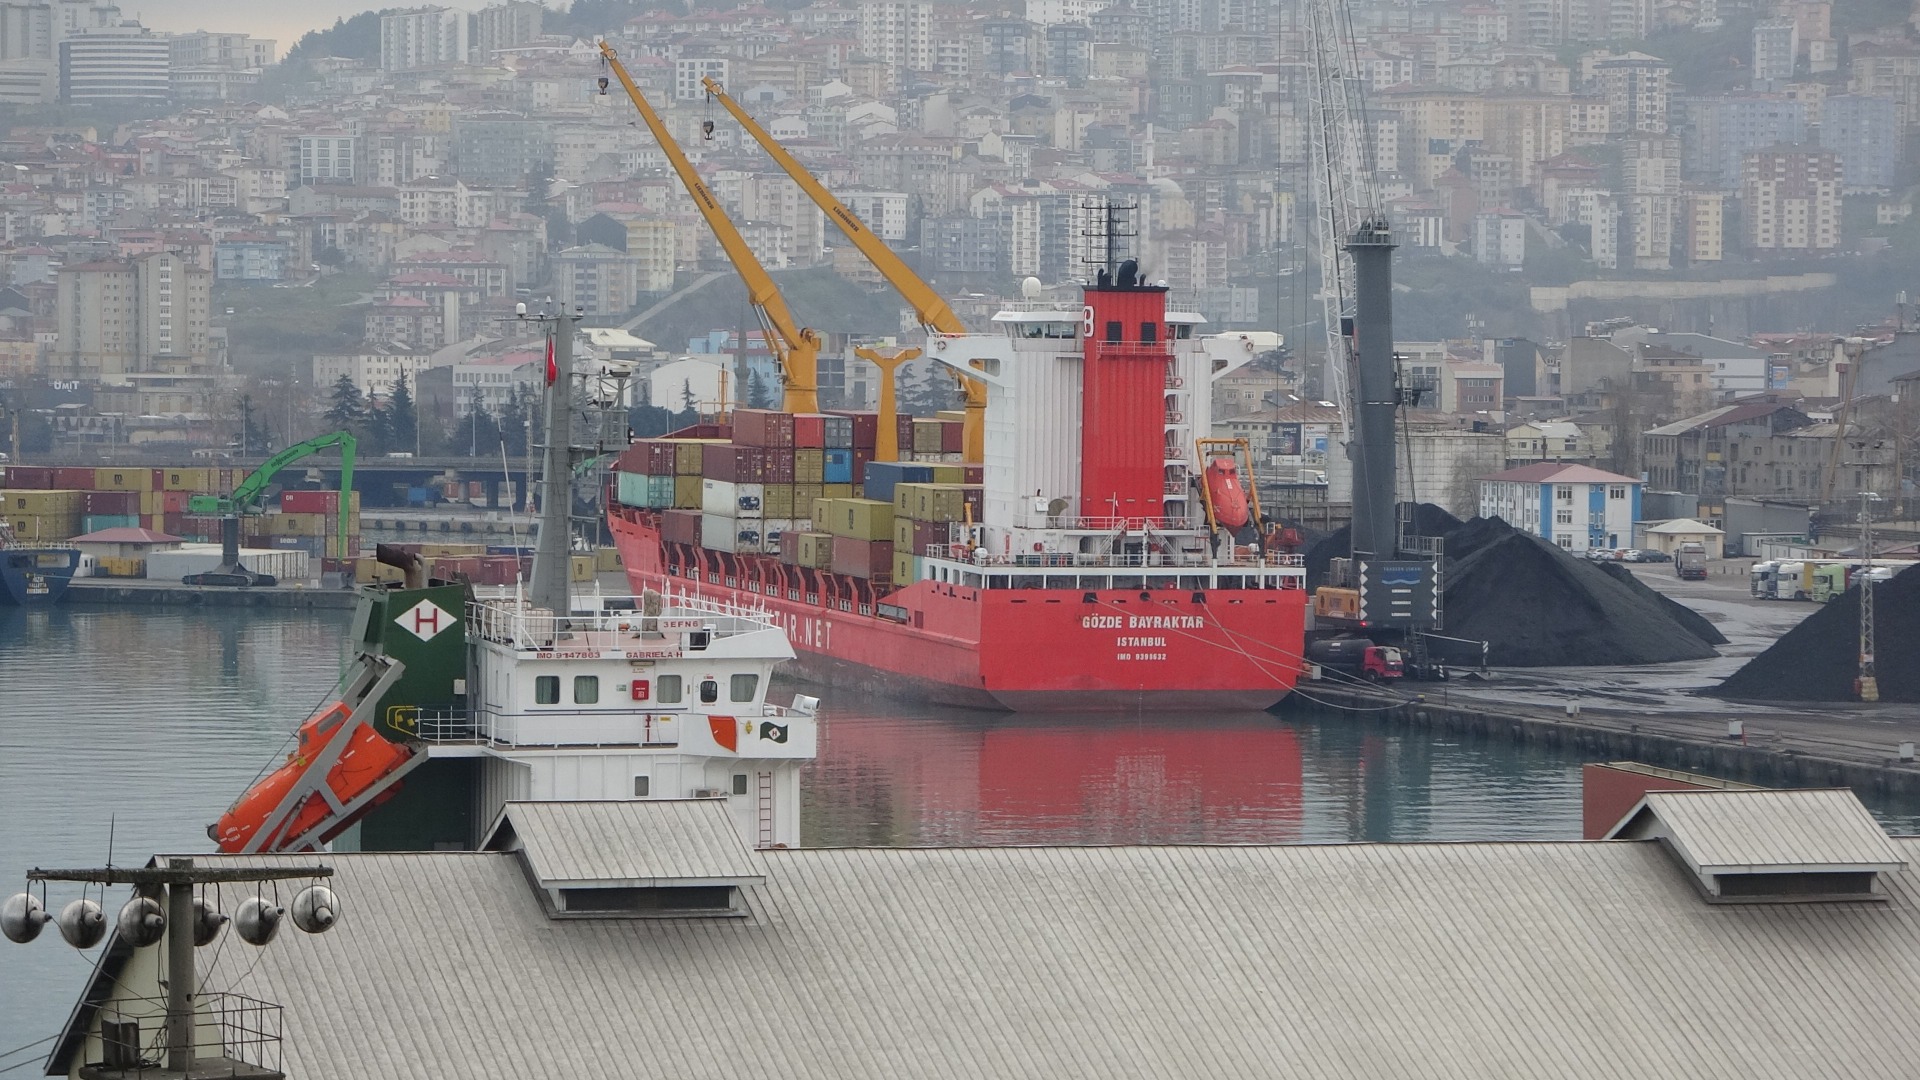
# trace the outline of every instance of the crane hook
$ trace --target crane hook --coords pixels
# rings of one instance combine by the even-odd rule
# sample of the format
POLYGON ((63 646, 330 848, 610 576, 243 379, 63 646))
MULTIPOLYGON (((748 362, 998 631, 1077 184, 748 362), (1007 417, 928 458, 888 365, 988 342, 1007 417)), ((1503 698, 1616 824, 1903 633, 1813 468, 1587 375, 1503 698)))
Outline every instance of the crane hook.
POLYGON ((703 139, 710 141, 714 137, 715 125, 712 120, 706 120, 702 122, 702 129, 703 139))

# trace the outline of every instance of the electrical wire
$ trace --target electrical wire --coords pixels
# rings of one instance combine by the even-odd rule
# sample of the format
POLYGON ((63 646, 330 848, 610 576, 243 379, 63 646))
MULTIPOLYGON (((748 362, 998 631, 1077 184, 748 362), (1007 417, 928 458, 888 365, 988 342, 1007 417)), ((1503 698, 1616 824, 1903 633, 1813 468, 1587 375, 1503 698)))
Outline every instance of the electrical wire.
POLYGON ((27 1044, 0 1053, 0 1059, 13 1056, 24 1051, 32 1049, 60 1037, 60 1033, 56 1033, 27 1044))

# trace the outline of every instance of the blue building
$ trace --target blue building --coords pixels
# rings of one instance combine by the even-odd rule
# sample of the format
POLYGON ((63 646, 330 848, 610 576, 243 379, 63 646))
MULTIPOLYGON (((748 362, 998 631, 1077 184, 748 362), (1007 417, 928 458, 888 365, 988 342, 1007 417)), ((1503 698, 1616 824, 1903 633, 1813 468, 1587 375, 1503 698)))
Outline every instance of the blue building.
POLYGON ((214 257, 216 279, 222 281, 255 282, 283 280, 286 274, 287 243, 275 238, 250 234, 234 234, 215 244, 214 257))
POLYGON ((1844 190, 1889 188, 1894 184, 1903 144, 1896 104, 1892 98, 1860 95, 1834 95, 1826 98, 1822 106, 1819 139, 1822 148, 1836 153, 1841 159, 1844 190))
POLYGON ((1639 480, 1584 465, 1540 462, 1481 478, 1479 516, 1501 518, 1516 529, 1542 537, 1571 552, 1618 548, 1631 544, 1634 523, 1640 516, 1643 486, 1639 480))

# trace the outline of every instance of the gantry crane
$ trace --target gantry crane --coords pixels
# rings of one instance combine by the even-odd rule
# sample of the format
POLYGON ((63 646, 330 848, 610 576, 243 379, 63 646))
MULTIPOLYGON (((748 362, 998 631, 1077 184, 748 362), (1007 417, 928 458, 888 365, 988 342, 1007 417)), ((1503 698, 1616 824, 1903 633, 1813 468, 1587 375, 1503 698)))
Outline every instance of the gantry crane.
MULTIPOLYGON (((939 294, 913 270, 725 92, 723 86, 711 77, 703 78, 703 88, 728 111, 830 219, 913 309, 920 324, 931 334, 965 334, 967 329, 939 294)), ((963 386, 965 405, 965 461, 978 464, 983 458, 984 412, 988 396, 985 381, 956 372, 963 386)), ((894 371, 900 363, 919 354, 912 350, 887 354, 863 348, 855 353, 882 368, 880 441, 893 439, 891 411, 894 371)), ((879 460, 896 460, 882 445, 875 455, 879 460)))
POLYGON ((769 349, 774 355, 784 382, 783 408, 788 412, 811 413, 818 412, 817 369, 821 338, 815 330, 798 326, 771 277, 658 116, 637 87, 609 42, 599 43, 603 60, 615 75, 669 161, 747 289, 749 301, 761 321, 769 349))

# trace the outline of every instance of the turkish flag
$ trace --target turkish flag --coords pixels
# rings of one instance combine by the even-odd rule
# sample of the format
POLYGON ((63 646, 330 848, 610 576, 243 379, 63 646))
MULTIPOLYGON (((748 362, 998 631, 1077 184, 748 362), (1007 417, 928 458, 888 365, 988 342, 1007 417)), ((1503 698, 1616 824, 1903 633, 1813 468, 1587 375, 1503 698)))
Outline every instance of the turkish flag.
POLYGON ((555 353, 555 347, 553 339, 549 338, 546 344, 546 384, 551 387, 557 380, 558 374, 555 353))

